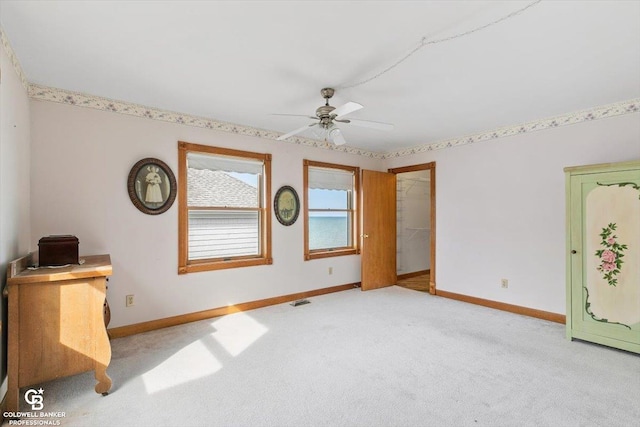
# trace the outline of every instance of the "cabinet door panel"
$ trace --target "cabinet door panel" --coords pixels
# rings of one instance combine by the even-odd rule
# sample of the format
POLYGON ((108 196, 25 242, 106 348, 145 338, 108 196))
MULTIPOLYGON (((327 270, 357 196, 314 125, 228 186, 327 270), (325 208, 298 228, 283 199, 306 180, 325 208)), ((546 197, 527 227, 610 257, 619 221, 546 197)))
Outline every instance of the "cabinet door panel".
POLYGON ((640 344, 640 170, 577 175, 571 178, 571 198, 570 202, 571 216, 571 247, 576 251, 571 260, 571 324, 575 332, 633 343, 640 344))

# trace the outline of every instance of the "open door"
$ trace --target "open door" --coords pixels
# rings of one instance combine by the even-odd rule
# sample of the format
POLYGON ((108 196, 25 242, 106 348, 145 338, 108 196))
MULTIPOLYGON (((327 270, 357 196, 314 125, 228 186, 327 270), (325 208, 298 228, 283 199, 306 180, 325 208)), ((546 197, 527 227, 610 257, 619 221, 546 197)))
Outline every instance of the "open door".
MULTIPOLYGON (((429 203, 430 207, 429 218, 428 222, 430 226, 429 235, 429 277, 429 294, 436 295, 436 162, 426 163, 389 169, 388 172, 396 174, 400 174, 418 171, 429 171, 429 191, 430 199, 429 203)), ((402 214, 404 207, 402 206, 398 209, 402 214)))
POLYGON ((397 279, 396 262, 396 175, 391 173, 363 170, 361 191, 362 197, 361 279, 361 290, 369 290, 394 285, 397 279))

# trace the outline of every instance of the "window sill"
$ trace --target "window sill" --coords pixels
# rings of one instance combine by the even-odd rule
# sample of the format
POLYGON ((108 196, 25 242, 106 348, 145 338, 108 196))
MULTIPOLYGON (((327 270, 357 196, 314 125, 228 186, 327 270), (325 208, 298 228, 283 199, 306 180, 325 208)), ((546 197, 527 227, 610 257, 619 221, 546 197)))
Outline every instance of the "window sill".
POLYGON ((344 249, 326 250, 321 250, 310 252, 305 254, 305 260, 309 260, 316 259, 332 257, 350 255, 355 255, 360 253, 359 249, 351 248, 344 249))
POLYGON ((272 265, 272 258, 252 258, 250 259, 237 259, 226 261, 209 261, 211 260, 193 261, 185 265, 180 265, 178 269, 178 274, 183 274, 208 271, 254 266, 263 265, 272 265))

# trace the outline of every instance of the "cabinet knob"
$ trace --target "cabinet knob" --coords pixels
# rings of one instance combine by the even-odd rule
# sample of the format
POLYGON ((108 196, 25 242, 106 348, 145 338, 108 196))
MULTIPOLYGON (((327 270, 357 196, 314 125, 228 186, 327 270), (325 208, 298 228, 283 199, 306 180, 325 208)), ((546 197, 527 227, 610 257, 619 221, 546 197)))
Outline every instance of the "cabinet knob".
POLYGON ((575 254, 578 252, 575 250, 571 250, 571 254, 575 254))

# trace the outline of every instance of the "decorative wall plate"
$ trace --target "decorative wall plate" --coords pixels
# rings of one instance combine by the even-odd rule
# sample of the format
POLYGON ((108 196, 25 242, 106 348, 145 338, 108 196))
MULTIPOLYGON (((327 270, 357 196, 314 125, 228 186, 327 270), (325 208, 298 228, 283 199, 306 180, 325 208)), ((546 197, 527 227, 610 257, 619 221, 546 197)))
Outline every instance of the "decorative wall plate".
POLYGON ((276 217, 280 223, 286 226, 292 225, 297 219, 300 209, 300 204, 298 196, 295 190, 290 186, 282 186, 277 192, 274 199, 274 210, 276 217))
POLYGON ((154 158, 146 158, 137 162, 132 168, 128 177, 127 187, 130 198, 132 202, 141 212, 152 215, 160 214, 168 210, 174 202, 177 191, 176 179, 170 168, 163 162, 154 158))

